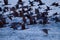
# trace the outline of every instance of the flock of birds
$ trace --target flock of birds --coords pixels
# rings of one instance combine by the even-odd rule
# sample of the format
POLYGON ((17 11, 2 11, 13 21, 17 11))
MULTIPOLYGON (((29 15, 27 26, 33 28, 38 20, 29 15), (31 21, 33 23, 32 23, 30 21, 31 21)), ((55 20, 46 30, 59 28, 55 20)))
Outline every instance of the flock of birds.
MULTIPOLYGON (((48 16, 48 12, 49 10, 53 10, 49 6, 46 6, 46 8, 44 12, 40 12, 41 7, 40 7, 41 5, 45 5, 45 3, 43 3, 41 0, 33 0, 33 1, 31 1, 30 0, 28 1, 29 2, 29 5, 26 5, 24 6, 24 2, 22 0, 18 0, 17 4, 14 6, 10 8, 7 6, 6 5, 11 5, 11 4, 8 4, 8 0, 4 0, 4 4, 3 5, 1 5, 2 7, 0 7, 0 28, 5 27, 7 23, 7 25, 10 24, 11 27, 10 28, 17 29, 16 25, 20 25, 22 27, 22 30, 27 29, 25 28, 25 25, 32 25, 32 24, 43 24, 44 26, 45 24, 49 24, 50 23, 49 20, 51 20, 51 19, 54 20, 55 22, 60 22, 60 20, 58 16, 55 15, 60 15, 57 12, 52 15, 55 16, 54 18, 52 16, 48 16), (12 23, 6 22, 6 18, 9 18, 12 21, 13 20, 13 18, 16 18, 17 16, 18 20, 19 20, 19 18, 22 18, 22 20, 23 22, 12 22, 12 23), (36 6, 34 5, 34 2, 37 2, 38 4, 37 6, 39 7, 34 9, 34 12, 32 7, 36 6), (8 15, 4 15, 7 12, 9 11, 9 14, 8 15), (4 8, 2 8, 3 6, 5 6, 4 8), (7 17, 4 16, 7 16, 7 17), (29 20, 29 21, 28 20, 29 20), (28 21, 28 22, 27 22, 28 21)), ((59 3, 55 2, 51 4, 51 6, 55 6, 56 7, 60 6, 59 3)), ((46 34, 48 34, 48 29, 42 29, 46 34)), ((0 3, 2 2, 0 1, 0 3)))

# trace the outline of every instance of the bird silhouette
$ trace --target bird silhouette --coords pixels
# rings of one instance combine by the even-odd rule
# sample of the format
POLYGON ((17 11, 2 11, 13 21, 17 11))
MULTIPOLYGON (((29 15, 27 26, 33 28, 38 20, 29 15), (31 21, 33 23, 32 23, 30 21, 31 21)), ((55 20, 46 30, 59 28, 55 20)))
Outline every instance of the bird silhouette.
POLYGON ((29 3, 31 6, 35 6, 32 4, 34 4, 32 0, 32 3, 30 0, 29 3))
POLYGON ((48 34, 48 29, 42 29, 43 32, 47 34, 48 34))
POLYGON ((19 7, 19 5, 17 4, 15 6, 17 10, 19 7))
POLYGON ((8 11, 8 7, 4 7, 3 12, 7 12, 8 11))
POLYGON ((8 0, 4 0, 4 4, 7 5, 8 5, 8 0))
POLYGON ((18 4, 22 4, 22 0, 18 0, 18 4))
POLYGON ((40 5, 44 5, 44 4, 41 0, 37 1, 39 2, 38 7, 40 5))
POLYGON ((24 14, 23 11, 19 11, 19 16, 22 17, 23 17, 24 14))
POLYGON ((56 13, 53 14, 53 16, 58 15, 57 11, 56 13))
POLYGON ((8 16, 9 19, 12 20, 12 16, 8 16))
POLYGON ((37 9, 35 9, 35 13, 38 14, 39 14, 39 10, 37 9))
POLYGON ((51 6, 57 6, 55 7, 60 6, 58 3, 54 2, 54 4, 53 2, 51 6))
POLYGON ((17 8, 13 7, 9 9, 11 10, 9 11, 12 11, 17 10, 15 9, 17 8))
POLYGON ((26 11, 31 11, 33 9, 31 8, 30 8, 26 11))
POLYGON ((45 11, 51 10, 50 7, 47 6, 47 10, 46 8, 45 11))
POLYGON ((21 23, 22 30, 26 29, 25 26, 24 22, 22 25, 21 23))
POLYGON ((0 6, 0 11, 2 11, 2 8, 0 6))
POLYGON ((60 22, 60 19, 57 17, 55 17, 55 23, 58 22, 60 22))
POLYGON ((18 12, 14 11, 13 11, 12 15, 13 13, 14 17, 18 17, 19 16, 18 12))

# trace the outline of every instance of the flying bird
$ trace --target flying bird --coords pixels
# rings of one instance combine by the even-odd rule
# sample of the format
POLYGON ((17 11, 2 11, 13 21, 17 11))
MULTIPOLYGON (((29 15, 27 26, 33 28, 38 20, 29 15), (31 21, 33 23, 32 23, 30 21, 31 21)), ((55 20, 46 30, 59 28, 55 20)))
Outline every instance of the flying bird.
POLYGON ((45 11, 51 10, 50 7, 47 6, 47 10, 46 8, 45 11))
POLYGON ((34 4, 32 0, 32 3, 30 0, 29 3, 31 6, 35 6, 32 4, 34 4))

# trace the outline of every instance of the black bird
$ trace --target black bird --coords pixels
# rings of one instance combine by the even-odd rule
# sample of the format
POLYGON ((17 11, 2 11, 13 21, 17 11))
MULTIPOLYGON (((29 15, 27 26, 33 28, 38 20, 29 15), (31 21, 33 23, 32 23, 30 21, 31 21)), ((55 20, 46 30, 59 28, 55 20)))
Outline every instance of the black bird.
POLYGON ((58 15, 57 11, 56 13, 53 14, 53 16, 58 15))
POLYGON ((32 0, 32 3, 30 0, 29 3, 31 6, 35 6, 32 4, 34 4, 32 0))
POLYGON ((35 13, 38 14, 39 14, 39 10, 37 9, 35 9, 35 13))
POLYGON ((30 8, 26 11, 31 11, 33 9, 31 8, 30 8))
POLYGON ((22 0, 18 0, 18 4, 22 3, 22 0))
POLYGON ((18 12, 14 11, 13 10, 13 15, 14 17, 18 17, 19 16, 18 12))
POLYGON ((53 6, 57 6, 55 7, 60 6, 58 3, 54 2, 52 5, 53 6))
POLYGON ((22 25, 21 23, 22 30, 26 29, 25 26, 24 22, 22 25))
POLYGON ((13 7, 9 9, 11 10, 9 11, 12 11, 17 10, 15 9, 17 8, 13 7))
POLYGON ((22 2, 22 0, 19 0, 19 2, 22 2))
POLYGON ((57 17, 55 17, 55 23, 58 22, 60 22, 60 19, 57 17))
POLYGON ((8 5, 8 0, 4 0, 4 4, 7 5, 8 5))
POLYGON ((15 6, 17 10, 19 7, 19 5, 17 4, 15 6))
POLYGON ((48 34, 48 29, 42 29, 43 32, 47 34, 48 34))
POLYGON ((37 8, 41 9, 41 8, 38 4, 39 7, 37 8))
POLYGON ((17 25, 19 23, 16 22, 14 22, 12 23, 10 28, 14 28, 12 29, 17 30, 16 24, 17 25))
POLYGON ((22 4, 25 3, 21 0, 18 0, 18 4, 24 5, 22 4))
POLYGON ((40 5, 44 5, 44 4, 41 0, 37 1, 39 2, 38 7, 40 5))
POLYGON ((0 11, 2 11, 2 8, 0 6, 0 11))
POLYGON ((8 11, 8 7, 4 7, 3 12, 3 13, 8 11))
POLYGON ((12 20, 12 16, 8 16, 9 19, 12 20))
POLYGON ((51 10, 50 7, 47 6, 47 10, 46 8, 45 11, 51 10))

